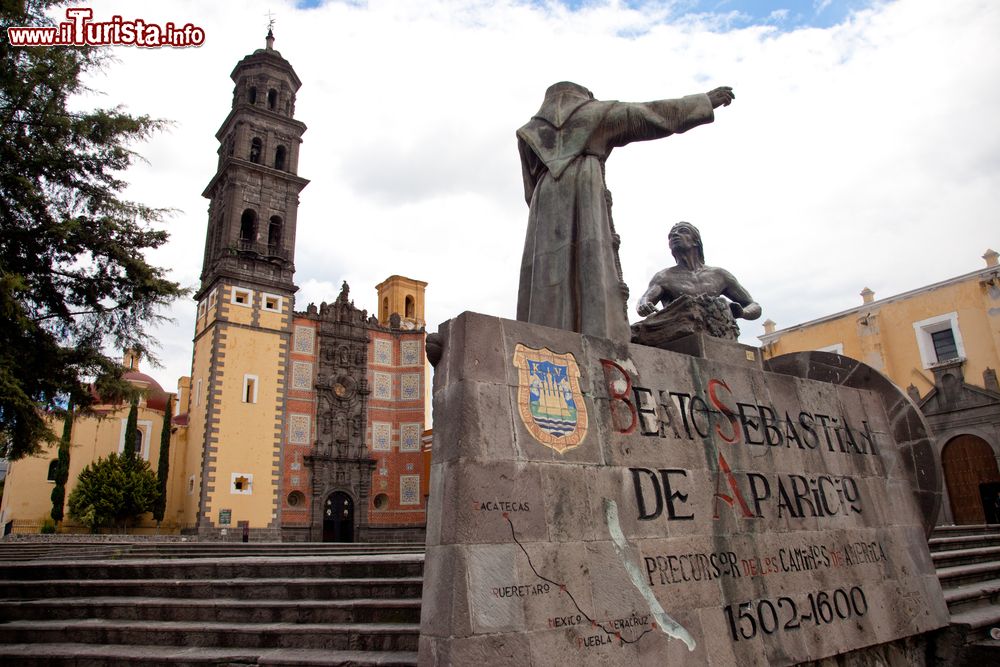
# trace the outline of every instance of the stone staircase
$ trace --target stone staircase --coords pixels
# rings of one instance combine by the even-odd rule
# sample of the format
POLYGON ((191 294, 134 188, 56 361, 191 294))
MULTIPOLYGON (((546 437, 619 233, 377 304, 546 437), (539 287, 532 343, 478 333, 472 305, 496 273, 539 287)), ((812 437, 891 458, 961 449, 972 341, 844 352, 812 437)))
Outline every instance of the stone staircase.
POLYGON ((0 543, 0 664, 35 665, 126 665, 149 664, 192 665, 416 665, 423 567, 423 545, 179 543, 14 543, 0 543))
POLYGON ((990 629, 1000 627, 1000 525, 972 525, 968 526, 943 526, 936 528, 929 540, 931 555, 950 611, 952 624, 964 634, 967 643, 965 664, 1000 664, 1000 641, 990 639, 990 629))

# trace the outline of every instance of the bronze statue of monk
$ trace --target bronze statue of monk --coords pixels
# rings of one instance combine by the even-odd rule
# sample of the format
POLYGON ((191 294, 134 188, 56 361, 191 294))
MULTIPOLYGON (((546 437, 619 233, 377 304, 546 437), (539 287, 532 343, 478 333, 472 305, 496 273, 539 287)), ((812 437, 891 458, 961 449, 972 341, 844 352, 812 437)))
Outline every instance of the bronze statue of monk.
POLYGON ((517 133, 529 218, 520 275, 517 311, 517 320, 623 341, 629 340, 630 332, 626 309, 627 289, 622 280, 610 210, 610 195, 605 188, 604 164, 612 149, 632 142, 663 138, 714 120, 714 108, 732 103, 734 96, 731 88, 723 87, 678 99, 639 103, 595 100, 591 91, 575 83, 561 82, 548 88, 541 108, 517 133))

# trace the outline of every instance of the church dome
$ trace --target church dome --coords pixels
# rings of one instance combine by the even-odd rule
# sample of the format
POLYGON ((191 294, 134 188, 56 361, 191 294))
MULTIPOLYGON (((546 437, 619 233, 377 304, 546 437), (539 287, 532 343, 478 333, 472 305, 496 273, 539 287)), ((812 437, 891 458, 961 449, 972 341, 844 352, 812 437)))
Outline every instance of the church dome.
POLYGON ((144 390, 147 407, 157 410, 162 411, 166 409, 168 394, 154 378, 137 370, 128 370, 123 374, 123 378, 138 388, 144 390))

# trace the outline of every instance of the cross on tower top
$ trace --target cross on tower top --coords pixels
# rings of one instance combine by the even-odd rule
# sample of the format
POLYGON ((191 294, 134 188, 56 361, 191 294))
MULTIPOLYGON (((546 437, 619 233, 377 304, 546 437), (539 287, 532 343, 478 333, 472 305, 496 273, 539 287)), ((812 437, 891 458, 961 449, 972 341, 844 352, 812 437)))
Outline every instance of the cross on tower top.
POLYGON ((273 32, 273 28, 275 21, 274 14, 269 10, 265 15, 268 19, 268 30, 266 38, 266 50, 273 50, 274 37, 273 32))

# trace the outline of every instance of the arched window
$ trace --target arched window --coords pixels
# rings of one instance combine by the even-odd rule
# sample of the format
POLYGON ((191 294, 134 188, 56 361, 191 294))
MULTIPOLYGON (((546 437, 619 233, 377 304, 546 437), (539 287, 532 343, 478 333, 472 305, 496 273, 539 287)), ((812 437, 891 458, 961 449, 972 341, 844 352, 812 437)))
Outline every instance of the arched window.
POLYGON ((262 142, 260 138, 254 137, 251 142, 250 154, 249 158, 252 163, 259 164, 262 150, 262 142))
POLYGON ((48 468, 47 481, 55 481, 58 469, 58 459, 51 460, 48 468))
POLYGON ((412 296, 406 296, 405 301, 405 317, 411 319, 415 317, 415 307, 414 300, 412 296))
POLYGON ((276 148, 275 155, 274 164, 274 168, 280 170, 285 170, 286 154, 286 148, 280 145, 276 148))
POLYGON ((389 301, 387 297, 384 297, 382 303, 382 319, 385 320, 389 317, 389 301))
POLYGON ((240 234, 239 238, 241 245, 255 243, 257 235, 257 213, 252 209, 246 209, 243 213, 241 217, 240 234))
POLYGON ((272 111, 276 109, 278 93, 275 89, 269 89, 267 99, 268 108, 272 111))
POLYGON ((255 86, 250 86, 248 93, 248 100, 251 105, 256 104, 257 96, 257 90, 255 86))
POLYGON ((272 216, 269 221, 268 236, 268 246, 271 251, 281 247, 282 225, 282 219, 278 216, 272 216))

